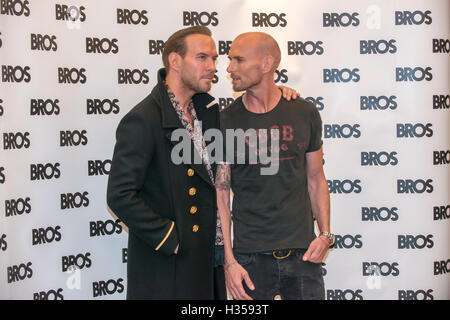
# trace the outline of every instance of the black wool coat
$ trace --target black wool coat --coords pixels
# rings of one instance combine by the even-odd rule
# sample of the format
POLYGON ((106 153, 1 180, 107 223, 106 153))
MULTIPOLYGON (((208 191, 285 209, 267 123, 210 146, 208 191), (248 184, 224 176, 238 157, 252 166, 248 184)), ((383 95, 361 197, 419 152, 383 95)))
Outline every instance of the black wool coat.
MULTIPOLYGON (((116 134, 116 142, 109 176, 107 192, 107 203, 111 210, 129 228, 127 274, 127 299, 214 299, 213 271, 214 267, 214 249, 217 209, 215 188, 203 164, 174 164, 171 160, 171 151, 179 141, 172 142, 170 138, 173 130, 183 127, 170 101, 164 84, 165 70, 161 69, 158 73, 158 83, 147 97, 127 113, 119 123, 116 134), (179 243, 178 255, 173 253, 179 243)), ((193 100, 197 116, 202 122, 203 132, 210 128, 219 128, 219 110, 217 104, 207 108, 214 98, 207 94, 195 94, 193 100)), ((192 157, 196 152, 191 140, 192 157)), ((214 175, 216 165, 212 164, 214 175)))

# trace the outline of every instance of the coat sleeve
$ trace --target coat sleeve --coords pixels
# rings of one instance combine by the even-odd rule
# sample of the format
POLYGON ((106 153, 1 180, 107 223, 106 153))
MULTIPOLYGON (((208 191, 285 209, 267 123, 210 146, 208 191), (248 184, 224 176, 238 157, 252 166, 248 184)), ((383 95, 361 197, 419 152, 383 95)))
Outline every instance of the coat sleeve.
POLYGON ((107 202, 109 207, 118 218, 128 227, 129 231, 147 243, 150 247, 167 255, 173 254, 178 243, 177 234, 174 221, 162 217, 153 211, 140 195, 140 191, 145 182, 147 171, 151 163, 155 148, 155 144, 150 125, 139 113, 129 112, 120 122, 116 132, 116 142, 108 181, 107 194, 107 202))

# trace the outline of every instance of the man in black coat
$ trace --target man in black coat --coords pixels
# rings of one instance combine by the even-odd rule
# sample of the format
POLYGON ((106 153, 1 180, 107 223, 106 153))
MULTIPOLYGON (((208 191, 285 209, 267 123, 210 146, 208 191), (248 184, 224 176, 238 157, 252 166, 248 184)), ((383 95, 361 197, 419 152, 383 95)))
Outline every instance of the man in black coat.
POLYGON ((215 164, 209 162, 203 137, 194 134, 200 122, 203 134, 208 128, 219 128, 219 110, 217 104, 207 107, 214 99, 208 94, 216 68, 217 51, 210 30, 205 27, 193 27, 178 31, 169 38, 164 47, 163 60, 165 68, 158 71, 158 82, 149 95, 124 116, 117 127, 116 142, 108 183, 107 202, 111 210, 128 228, 127 299, 226 299, 223 268, 215 264, 216 254, 216 244, 220 244, 220 224, 217 215, 216 194, 214 184, 215 164), (172 132, 177 129, 185 129, 191 136, 192 158, 201 157, 203 163, 197 164, 193 161, 176 165, 171 158, 171 151, 179 141, 171 141, 172 132))

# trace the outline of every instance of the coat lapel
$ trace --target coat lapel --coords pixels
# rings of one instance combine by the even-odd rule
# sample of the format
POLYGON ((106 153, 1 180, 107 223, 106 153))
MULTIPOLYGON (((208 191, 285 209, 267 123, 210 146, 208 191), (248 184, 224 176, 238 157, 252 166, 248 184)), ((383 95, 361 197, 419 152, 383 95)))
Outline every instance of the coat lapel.
MULTIPOLYGON (((179 141, 172 141, 171 139, 173 131, 177 129, 184 129, 184 128, 175 110, 172 106, 165 87, 162 81, 159 81, 158 85, 159 97, 161 100, 159 104, 161 108, 162 122, 162 126, 165 136, 174 147, 179 141)), ((206 109, 207 104, 214 100, 214 98, 208 94, 196 94, 193 98, 194 105, 198 119, 202 121, 202 134, 209 128, 218 128, 218 105, 216 104, 206 109)), ((190 167, 205 181, 212 186, 214 186, 203 163, 197 164, 194 163, 194 154, 192 153, 191 163, 185 164, 190 167)), ((190 142, 191 152, 196 152, 196 156, 199 160, 200 156, 194 146, 193 141, 189 138, 190 142)), ((215 164, 212 165, 214 176, 215 174, 215 164)))

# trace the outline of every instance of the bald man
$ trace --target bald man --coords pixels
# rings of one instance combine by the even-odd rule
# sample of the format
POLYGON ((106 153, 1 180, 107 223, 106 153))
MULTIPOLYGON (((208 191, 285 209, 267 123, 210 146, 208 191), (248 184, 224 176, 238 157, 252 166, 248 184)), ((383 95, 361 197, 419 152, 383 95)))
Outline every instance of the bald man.
POLYGON ((279 295, 284 299, 324 299, 324 286, 321 264, 328 250, 334 244, 334 237, 330 232, 330 204, 328 188, 322 165, 322 125, 320 116, 314 104, 303 99, 288 101, 283 98, 274 82, 274 73, 280 63, 281 55, 278 44, 270 35, 263 33, 246 33, 238 36, 233 42, 229 51, 229 71, 234 91, 246 91, 221 113, 221 125, 227 138, 229 132, 234 132, 232 148, 227 140, 227 161, 218 165, 215 184, 217 193, 218 207, 224 236, 226 281, 227 287, 233 299, 247 299, 270 300, 279 295), (233 247, 231 241, 230 188, 233 192, 233 247), (320 230, 317 237, 314 232, 314 217, 320 230), (238 149, 240 138, 245 140, 245 148, 238 149), (263 171, 270 165, 277 169, 263 171))

